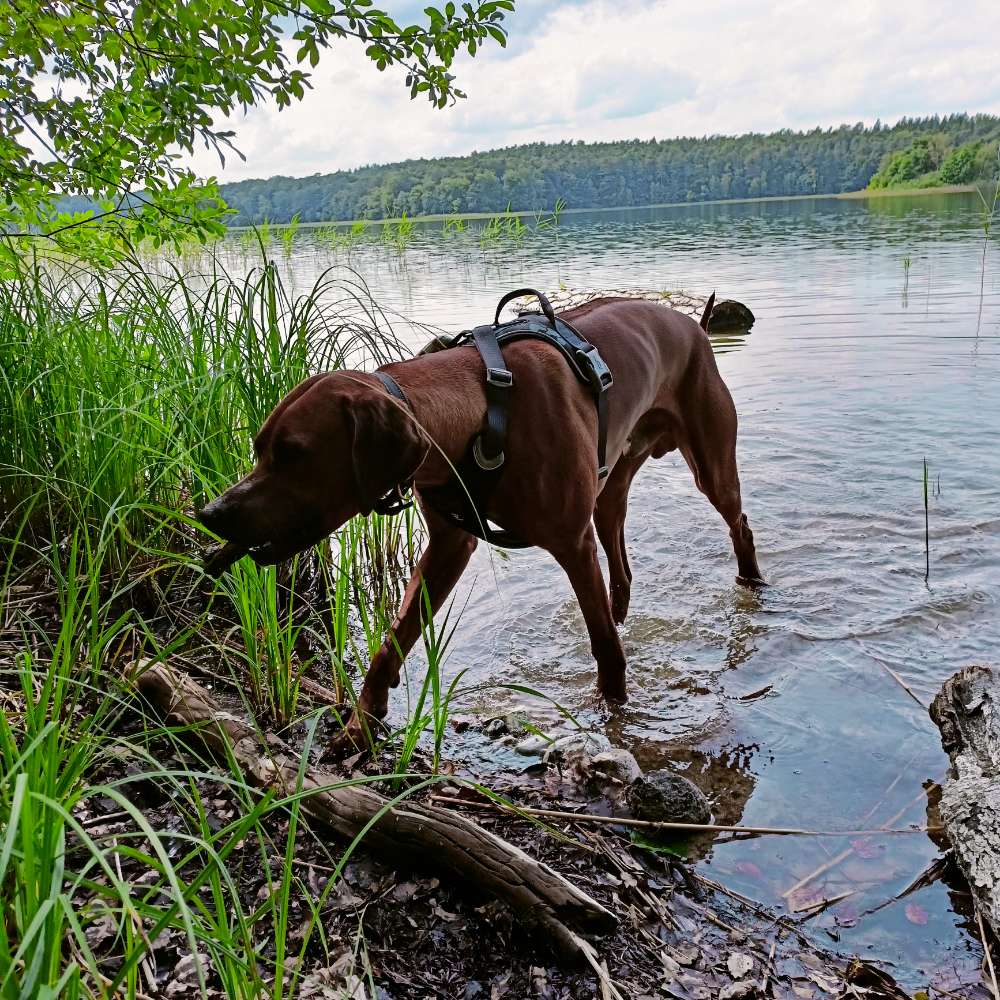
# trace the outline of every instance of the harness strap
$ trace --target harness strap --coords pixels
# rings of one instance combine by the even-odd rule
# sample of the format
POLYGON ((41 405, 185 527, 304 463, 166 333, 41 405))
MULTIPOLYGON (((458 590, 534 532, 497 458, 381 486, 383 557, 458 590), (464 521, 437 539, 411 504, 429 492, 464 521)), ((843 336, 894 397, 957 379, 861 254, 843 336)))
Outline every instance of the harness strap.
POLYGON ((504 449, 507 431, 508 394, 513 385, 513 375, 507 367, 493 327, 483 326, 473 330, 473 339, 486 367, 486 383, 485 387, 487 406, 485 427, 473 444, 473 453, 476 463, 483 469, 488 471, 499 468, 505 461, 504 449))
POLYGON ((481 354, 480 333, 492 333, 492 340, 497 344, 522 336, 534 336, 548 341, 561 349, 578 374, 588 385, 594 398, 598 418, 597 453, 598 479, 603 480, 609 473, 606 458, 608 419, 607 391, 613 384, 612 374, 596 348, 589 342, 566 320, 557 318, 547 296, 533 289, 523 288, 508 293, 500 300, 495 315, 493 327, 478 327, 471 333, 481 354), (538 328, 528 320, 523 319, 506 324, 506 328, 498 326, 501 311, 511 300, 531 295, 537 299, 547 324, 538 328))
MULTIPOLYGON (((412 481, 398 484, 375 503, 373 510, 377 513, 384 516, 397 514, 413 505, 412 499, 406 498, 412 487, 412 481)), ((388 393, 401 402, 412 412, 412 408, 403 390, 396 380, 388 372, 376 371, 372 374, 380 381, 388 393)))
MULTIPOLYGON (((495 470, 499 468, 499 463, 491 469, 483 468, 467 454, 456 465, 457 483, 423 489, 420 496, 443 517, 493 545, 508 548, 521 548, 529 546, 511 532, 490 526, 485 516, 485 504, 493 483, 495 470)), ((399 484, 378 500, 373 509, 381 515, 394 515, 413 505, 413 500, 406 497, 413 489, 413 479, 399 484)), ((388 393, 400 401, 412 412, 412 407, 402 388, 388 372, 376 371, 374 375, 382 384, 388 393)), ((504 434, 506 426, 506 413, 504 412, 504 434)), ((475 455, 475 444, 470 454, 475 455)))
POLYGON ((494 318, 494 327, 499 326, 499 317, 504 307, 510 302, 518 298, 532 296, 538 300, 541 310, 551 326, 555 327, 557 323, 554 311, 547 297, 533 288, 523 288, 506 293, 499 301, 494 318))
MULTIPOLYGON (((487 368, 485 388, 487 407, 483 428, 474 438, 470 448, 456 464, 453 480, 441 486, 421 489, 421 498, 447 520, 494 545, 512 549, 529 545, 506 530, 492 527, 487 521, 486 511, 506 458, 504 451, 508 424, 509 393, 513 386, 513 375, 507 366, 501 348, 502 343, 519 338, 539 338, 558 348, 576 376, 588 386, 593 396, 597 414, 597 471, 599 481, 607 477, 608 391, 613 384, 612 374, 596 348, 565 320, 557 318, 547 297, 532 289, 519 289, 505 295, 499 302, 493 324, 474 328, 451 339, 449 347, 472 341, 487 368), (501 325, 498 320, 502 310, 511 300, 528 295, 537 297, 544 318, 527 316, 501 325)), ((412 480, 397 485, 376 503, 374 509, 381 514, 396 514, 413 504, 405 495, 413 488, 412 480)), ((388 393, 412 410, 405 394, 394 378, 386 372, 376 370, 375 374, 388 393)))
POLYGON ((373 374, 383 385, 389 393, 409 408, 409 402, 404 392, 398 383, 389 373, 377 370, 373 374))

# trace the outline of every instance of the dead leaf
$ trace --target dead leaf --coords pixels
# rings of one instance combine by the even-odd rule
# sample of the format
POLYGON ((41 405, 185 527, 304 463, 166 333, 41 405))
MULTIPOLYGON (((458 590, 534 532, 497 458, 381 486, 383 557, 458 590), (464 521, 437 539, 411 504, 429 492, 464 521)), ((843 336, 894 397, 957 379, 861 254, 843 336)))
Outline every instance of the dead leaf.
POLYGON ((827 993, 834 994, 839 992, 839 983, 835 980, 826 977, 814 972, 809 974, 808 978, 822 990, 827 993))
POLYGON ((690 966, 695 964, 701 955, 701 949, 692 942, 683 942, 670 947, 670 955, 682 966, 690 966))
POLYGON ((681 966, 679 962, 664 951, 662 958, 664 969, 664 982, 668 984, 674 981, 679 973, 681 966))
POLYGON ((532 966, 530 969, 530 975, 532 990, 535 994, 543 995, 547 988, 547 971, 545 968, 532 966))
POLYGON ((729 955, 727 962, 727 966, 730 974, 734 980, 742 980, 749 974, 753 967, 754 963, 752 958, 748 955, 738 952, 734 952, 729 955))

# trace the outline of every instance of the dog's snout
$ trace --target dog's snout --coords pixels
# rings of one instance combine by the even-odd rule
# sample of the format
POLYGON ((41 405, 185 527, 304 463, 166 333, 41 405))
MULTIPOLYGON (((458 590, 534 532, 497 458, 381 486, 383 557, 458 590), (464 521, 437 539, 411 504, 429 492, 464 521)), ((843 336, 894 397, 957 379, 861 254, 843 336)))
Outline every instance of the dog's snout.
POLYGON ((211 530, 216 531, 225 519, 228 502, 224 494, 209 503, 198 512, 197 516, 199 521, 206 527, 211 530))

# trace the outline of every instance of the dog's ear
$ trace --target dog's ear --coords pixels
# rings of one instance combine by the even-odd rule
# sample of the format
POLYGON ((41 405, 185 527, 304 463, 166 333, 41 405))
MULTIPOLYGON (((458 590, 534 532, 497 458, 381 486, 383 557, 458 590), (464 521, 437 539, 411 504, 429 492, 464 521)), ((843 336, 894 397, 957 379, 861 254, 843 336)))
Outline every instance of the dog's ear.
POLYGON ((408 482, 423 462, 432 444, 403 404, 383 393, 373 391, 355 395, 347 404, 348 420, 352 428, 352 465, 358 501, 363 515, 370 514, 378 500, 396 486, 408 482))

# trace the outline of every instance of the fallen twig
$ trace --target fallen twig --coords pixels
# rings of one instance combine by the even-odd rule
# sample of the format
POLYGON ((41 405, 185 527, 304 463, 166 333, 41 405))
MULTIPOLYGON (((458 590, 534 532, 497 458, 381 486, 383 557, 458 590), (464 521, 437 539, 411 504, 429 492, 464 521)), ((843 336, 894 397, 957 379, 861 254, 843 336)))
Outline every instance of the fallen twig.
POLYGON ((977 906, 976 913, 978 926, 987 964, 991 978, 991 982, 994 1000, 1000 1000, 1000 988, 998 988, 998 984, 996 972, 993 964, 989 941, 984 928, 981 912, 977 906))
POLYGON ((471 808, 504 811, 530 818, 574 821, 582 823, 615 825, 664 831, 738 833, 757 836, 770 835, 781 836, 841 837, 850 836, 897 835, 934 832, 933 828, 922 826, 894 829, 832 831, 794 828, 756 827, 716 824, 703 824, 651 821, 620 817, 518 806, 514 804, 496 801, 473 801, 432 794, 429 798, 434 802, 471 808))
MULTIPOLYGON (((854 848, 850 846, 842 851, 819 866, 813 871, 802 878, 789 889, 782 893, 782 898, 786 900, 792 895, 811 881, 838 865, 853 853, 854 848)), ((872 831, 863 835, 878 836, 891 832, 888 827, 900 820, 915 803, 925 797, 925 792, 922 790, 892 817, 887 821, 883 829, 872 831)), ((930 828, 922 827, 923 832, 937 832, 930 828)), ((845 836, 857 836, 860 834, 845 834, 845 836)))

